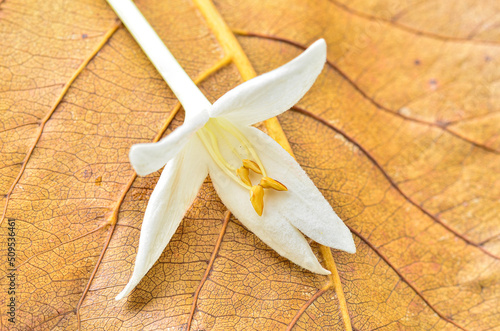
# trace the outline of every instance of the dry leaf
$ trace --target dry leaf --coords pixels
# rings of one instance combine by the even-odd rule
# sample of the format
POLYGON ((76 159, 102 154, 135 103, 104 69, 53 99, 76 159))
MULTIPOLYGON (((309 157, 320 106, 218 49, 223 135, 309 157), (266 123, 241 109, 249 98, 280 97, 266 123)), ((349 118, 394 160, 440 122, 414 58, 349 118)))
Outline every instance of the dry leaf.
MULTIPOLYGON (((234 219, 225 218, 226 211, 208 180, 164 254, 127 300, 113 301, 132 271, 144 209, 160 173, 136 179, 126 157, 131 144, 151 141, 176 109, 177 100, 124 27, 116 26, 116 16, 104 1, 33 1, 5 0, 0 3, 0 189, 3 214, 2 235, 1 329, 75 330, 80 322, 81 330, 114 330, 185 329, 189 320, 193 330, 333 329, 343 329, 337 296, 333 289, 321 290, 329 279, 301 269, 280 257, 234 219), (10 237, 15 237, 15 269, 7 262, 10 237), (15 297, 15 324, 8 321, 7 305, 15 297), (14 271, 15 295, 8 293, 14 271), (11 223, 15 223, 15 235, 8 234, 11 223)), ((297 107, 279 118, 297 159, 355 234, 357 255, 333 251, 354 329, 481 330, 500 328, 500 243, 498 214, 500 209, 500 83, 500 9, 497 1, 344 1, 219 1, 215 3, 259 74, 287 62, 318 37, 327 39, 329 63, 314 86, 297 107)), ((193 79, 214 66, 225 56, 219 42, 192 1, 137 1, 138 6, 193 79)), ((243 80, 233 63, 211 74, 200 87, 212 102, 243 80)), ((174 116, 167 133, 182 123, 183 111, 174 116)))

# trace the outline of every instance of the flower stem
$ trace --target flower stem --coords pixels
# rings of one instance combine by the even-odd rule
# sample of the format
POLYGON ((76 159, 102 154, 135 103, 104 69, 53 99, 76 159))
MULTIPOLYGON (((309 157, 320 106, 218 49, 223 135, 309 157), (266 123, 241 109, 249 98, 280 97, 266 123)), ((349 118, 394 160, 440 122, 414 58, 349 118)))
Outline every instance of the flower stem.
POLYGON ((198 112, 211 106, 211 104, 179 64, 159 37, 135 5, 131 0, 107 0, 110 5, 119 17, 140 46, 169 86, 184 108, 188 117, 194 116, 198 112))

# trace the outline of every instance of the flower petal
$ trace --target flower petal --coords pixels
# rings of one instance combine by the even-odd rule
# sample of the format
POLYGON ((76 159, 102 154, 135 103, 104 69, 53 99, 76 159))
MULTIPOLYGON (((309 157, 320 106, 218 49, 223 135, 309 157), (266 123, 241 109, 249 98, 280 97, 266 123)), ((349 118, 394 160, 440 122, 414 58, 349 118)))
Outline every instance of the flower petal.
POLYGON ((191 205, 208 173, 207 163, 208 155, 197 137, 193 137, 186 145, 184 149, 167 164, 151 196, 145 213, 140 235, 140 240, 133 273, 128 283, 121 293, 115 299, 120 300, 131 292, 158 259, 174 234, 186 211, 191 205))
POLYGON ((201 111, 195 116, 186 118, 183 124, 166 137, 155 143, 146 143, 133 145, 130 150, 129 157, 131 163, 137 174, 144 176, 156 171, 162 167, 178 153, 185 145, 196 131, 205 125, 209 118, 207 111, 201 111))
MULTIPOLYGON (((215 188, 219 196, 228 209, 251 231, 279 254, 300 266, 315 273, 324 274, 329 274, 330 272, 321 266, 305 238, 293 225, 289 223, 288 216, 277 213, 278 209, 282 211, 282 207, 274 203, 281 203, 279 199, 273 199, 276 201, 271 202, 266 198, 263 216, 258 216, 251 204, 249 191, 230 179, 213 161, 209 163, 209 174, 215 188)), ((271 192, 284 195, 289 192, 271 192)), ((269 189, 265 194, 268 194, 269 189)))
POLYGON ((326 60, 326 42, 320 38, 299 56, 281 67, 252 79, 236 87, 217 100, 209 110, 210 117, 224 117, 236 124, 245 125, 250 125, 278 115, 287 110, 299 101, 310 88, 322 70, 326 60))
POLYGON ((264 216, 274 219, 279 218, 284 218, 306 235, 320 244, 345 251, 351 253, 355 253, 356 249, 350 230, 336 214, 332 208, 294 158, 269 136, 254 127, 239 127, 241 131, 254 146, 269 176, 283 184, 288 188, 288 192, 276 192, 272 190, 267 190, 265 199, 264 216))

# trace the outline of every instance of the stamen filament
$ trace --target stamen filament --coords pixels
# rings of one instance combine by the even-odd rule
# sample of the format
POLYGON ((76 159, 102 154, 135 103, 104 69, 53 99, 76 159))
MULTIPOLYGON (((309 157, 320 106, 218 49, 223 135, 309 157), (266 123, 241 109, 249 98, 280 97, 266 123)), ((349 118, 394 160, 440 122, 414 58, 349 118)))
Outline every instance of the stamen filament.
POLYGON ((252 145, 244 135, 242 135, 240 131, 235 128, 233 124, 226 120, 222 118, 217 118, 216 120, 218 121, 220 126, 237 138, 242 144, 250 153, 253 158, 257 164, 258 164, 262 171, 263 176, 267 177, 267 175, 264 167, 252 145))
MULTIPOLYGON (((235 146, 230 142, 225 133, 224 130, 219 130, 223 132, 221 132, 222 137, 227 146, 231 149, 231 152, 241 160, 243 160, 243 158, 237 151, 235 146)), ((210 120, 207 122, 207 126, 211 126, 213 130, 217 130, 218 127, 222 127, 222 126, 218 124, 213 122, 215 120, 210 120)), ((246 145, 242 145, 246 148, 247 155, 251 155, 246 145)))
POLYGON ((222 158, 218 156, 214 149, 210 140, 205 135, 204 128, 197 131, 198 136, 206 148, 212 158, 221 169, 223 171, 232 179, 239 184, 249 190, 251 190, 251 186, 246 184, 238 177, 237 177, 235 172, 226 167, 227 162, 222 158))
POLYGON ((221 162, 228 168, 233 171, 236 171, 236 169, 227 162, 222 155, 219 148, 217 138, 213 132, 208 128, 204 128, 210 139, 212 143, 212 148, 213 146, 214 151, 218 157, 219 157, 221 162))

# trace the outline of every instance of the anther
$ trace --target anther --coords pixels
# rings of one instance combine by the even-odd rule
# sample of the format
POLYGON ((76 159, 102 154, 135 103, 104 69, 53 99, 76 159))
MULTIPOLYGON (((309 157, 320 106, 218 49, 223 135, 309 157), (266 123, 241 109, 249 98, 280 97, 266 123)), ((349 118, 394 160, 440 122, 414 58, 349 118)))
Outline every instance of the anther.
POLYGON ((287 187, 281 183, 271 178, 267 177, 262 177, 262 178, 259 185, 263 187, 264 188, 270 188, 274 189, 278 191, 287 191, 287 187))
POLYGON ((244 167, 253 171, 259 174, 262 174, 262 172, 259 166, 256 162, 246 159, 245 159, 241 162, 243 162, 243 167, 244 167))
POLYGON ((249 178, 249 169, 248 169, 244 167, 241 167, 236 171, 239 177, 242 181, 244 183, 249 186, 252 186, 252 184, 249 178))
POLYGON ((259 216, 262 216, 264 204, 263 200, 264 196, 264 191, 263 187, 259 185, 256 185, 251 188, 250 193, 250 200, 255 210, 259 216))

